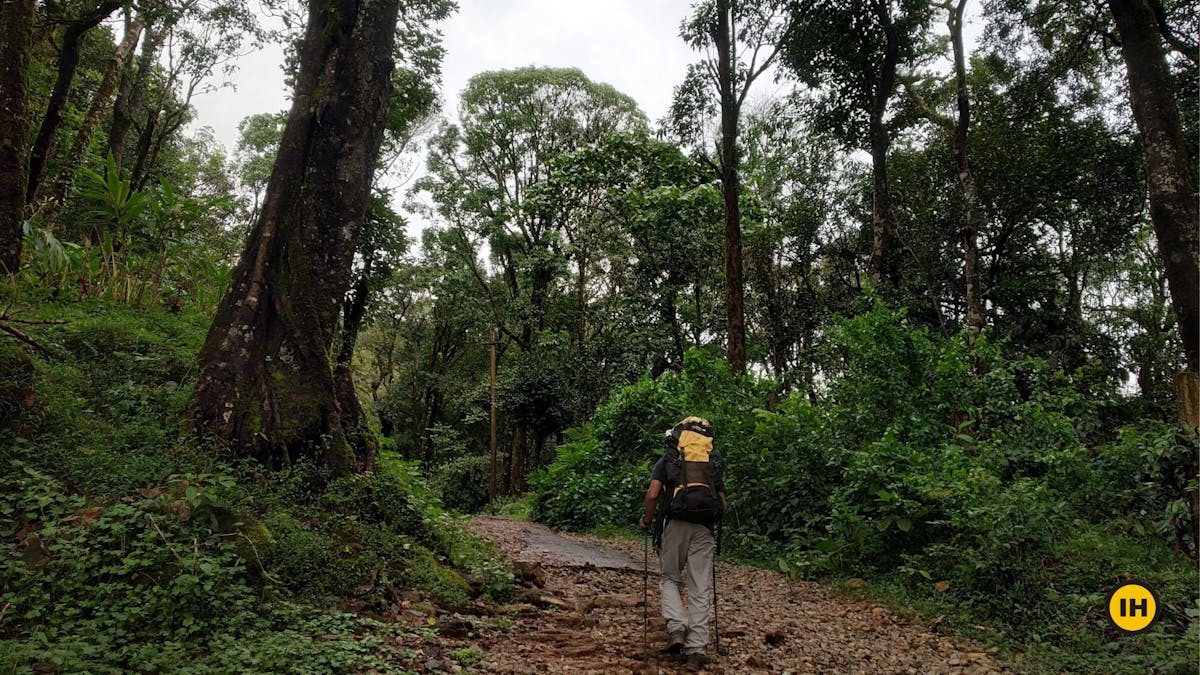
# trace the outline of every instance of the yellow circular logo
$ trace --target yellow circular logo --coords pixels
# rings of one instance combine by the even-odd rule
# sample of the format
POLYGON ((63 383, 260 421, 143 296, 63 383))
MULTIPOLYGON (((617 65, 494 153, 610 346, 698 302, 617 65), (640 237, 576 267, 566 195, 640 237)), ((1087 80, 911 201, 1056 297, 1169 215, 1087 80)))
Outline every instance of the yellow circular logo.
POLYGON ((1138 582, 1127 582, 1115 588, 1108 596, 1107 607, 1109 619, 1117 629, 1129 634, 1139 633, 1150 628, 1158 617, 1160 604, 1156 593, 1145 584, 1138 582))

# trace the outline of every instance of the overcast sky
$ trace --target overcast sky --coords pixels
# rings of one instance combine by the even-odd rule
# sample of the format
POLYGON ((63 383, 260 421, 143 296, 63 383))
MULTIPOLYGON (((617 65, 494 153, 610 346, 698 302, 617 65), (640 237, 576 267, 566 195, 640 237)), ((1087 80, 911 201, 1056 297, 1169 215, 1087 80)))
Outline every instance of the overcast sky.
MULTIPOLYGON (((442 25, 447 53, 443 69, 443 93, 446 116, 455 118, 459 94, 471 76, 483 71, 527 66, 578 67, 592 80, 608 83, 634 98, 652 122, 662 116, 670 102, 673 87, 682 80, 687 64, 700 58, 678 38, 678 26, 690 9, 691 0, 606 0, 599 2, 552 0, 458 0, 459 11, 442 25)), ((230 79, 235 89, 222 89, 196 98, 197 126, 209 126, 231 154, 237 142, 237 122, 251 114, 285 110, 288 104, 281 73, 282 50, 275 45, 239 58, 239 69, 230 79)))

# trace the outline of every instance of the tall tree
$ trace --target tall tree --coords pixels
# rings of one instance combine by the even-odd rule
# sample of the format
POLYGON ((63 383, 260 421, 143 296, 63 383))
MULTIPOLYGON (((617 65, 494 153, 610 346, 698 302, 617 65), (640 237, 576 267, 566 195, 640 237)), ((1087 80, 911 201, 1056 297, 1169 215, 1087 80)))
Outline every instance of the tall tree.
POLYGON ((1144 144, 1151 215, 1166 272, 1177 321, 1191 372, 1200 372, 1200 220, 1197 205, 1196 180, 1189 166, 1174 87, 1165 56, 1163 42, 1170 34, 1164 35, 1154 9, 1147 0, 1108 0, 1119 35, 1127 73, 1133 113, 1144 144))
POLYGON ((818 118, 853 147, 868 149, 872 162, 872 240, 869 271, 873 282, 879 288, 900 286, 900 271, 895 249, 896 235, 888 184, 888 156, 893 131, 888 116, 889 104, 895 92, 898 68, 912 61, 928 22, 930 8, 927 0, 868 0, 848 4, 839 0, 802 0, 792 6, 794 29, 787 44, 785 62, 793 73, 817 93, 818 118))
MULTIPOLYGON (((122 148, 120 165, 136 189, 141 189, 154 181, 159 169, 158 160, 182 127, 193 118, 192 99, 196 94, 218 90, 224 85, 213 84, 213 76, 240 54, 247 39, 260 44, 267 34, 259 23, 254 4, 233 0, 158 0, 141 8, 153 7, 153 12, 147 11, 147 20, 154 19, 153 31, 144 44, 152 53, 142 52, 135 77, 140 78, 127 104, 136 138, 122 148), (158 58, 152 54, 160 50, 164 53, 158 58), (143 74, 142 65, 150 65, 143 74), (141 79, 143 75, 151 76, 149 80, 141 79)), ((125 108, 126 104, 118 100, 118 107, 125 108)))
POLYGON ((353 256, 367 212, 369 193, 386 120, 400 0, 361 3, 350 0, 311 0, 292 106, 259 218, 252 230, 227 293, 219 307, 201 354, 202 370, 194 400, 198 429, 226 443, 234 453, 253 456, 271 466, 281 466, 310 455, 335 475, 353 471, 357 463, 344 431, 331 360, 332 346, 348 284, 353 256))
MULTIPOLYGON (((719 173, 724 203, 724 258, 727 360, 736 373, 744 372, 746 362, 746 344, 740 192, 738 129, 741 110, 754 82, 773 66, 783 44, 787 30, 785 15, 774 2, 740 0, 716 0, 712 4, 705 2, 696 7, 693 15, 683 26, 682 35, 695 49, 714 48, 716 55, 704 64, 718 96, 720 113, 719 173)), ((686 87, 676 95, 688 92, 686 87)))
MULTIPOLYGON (((145 19, 139 14, 126 25, 125 35, 114 51, 82 123, 74 138, 55 179, 52 191, 47 198, 49 205, 49 213, 53 214, 66 198, 72 184, 77 166, 82 165, 93 135, 109 105, 119 76, 123 71, 127 60, 134 50, 141 35, 145 19)), ((44 215, 45 220, 54 221, 53 215, 44 215)))
POLYGON ((839 190, 835 187, 841 166, 837 141, 804 125, 798 106, 790 98, 767 101, 747 111, 743 130, 746 214, 747 305, 749 354, 759 356, 769 368, 784 393, 800 382, 807 388, 813 378, 808 355, 818 327, 816 322, 821 311, 837 311, 826 296, 835 285, 820 281, 818 262, 829 228, 838 217, 839 190))
POLYGON ((0 3, 0 274, 13 274, 19 268, 29 162, 29 107, 26 75, 30 59, 35 9, 35 0, 15 0, 0 3))
POLYGON ((971 103, 968 88, 966 57, 963 34, 964 18, 967 0, 948 0, 937 5, 946 11, 953 58, 955 104, 957 115, 953 118, 943 115, 931 108, 911 78, 901 77, 903 84, 920 111, 930 120, 946 129, 953 136, 953 153, 956 173, 961 189, 965 216, 962 230, 963 276, 965 283, 966 324, 969 345, 973 346, 985 323, 983 296, 980 288, 979 255, 978 239, 985 222, 979 199, 977 181, 968 156, 968 140, 971 122, 971 103))
MULTIPOLYGON (((436 213, 466 245, 454 251, 476 279, 497 329, 524 353, 535 348, 554 298, 555 284, 566 267, 561 242, 565 225, 561 211, 532 208, 527 203, 532 188, 547 179, 553 158, 599 141, 614 132, 645 130, 645 118, 633 100, 608 85, 592 81, 577 69, 526 68, 487 72, 472 77, 462 94, 458 126, 446 124, 430 143, 429 175, 417 187, 431 195, 436 213), (501 291, 477 259, 476 248, 486 242, 503 285, 501 291)), ((510 474, 512 490, 522 492, 529 462, 525 443, 539 444, 538 430, 514 423, 510 474)))
POLYGON ((418 183, 418 188, 431 194, 439 216, 466 238, 485 238, 505 281, 508 299, 495 299, 482 275, 478 276, 494 310, 498 328, 515 340, 523 351, 532 347, 542 327, 559 265, 558 242, 564 224, 560 212, 529 208, 526 204, 531 188, 547 179, 551 160, 559 155, 596 142, 615 132, 645 129, 645 118, 632 99, 605 84, 593 82, 577 69, 524 68, 519 70, 486 72, 473 77, 462 94, 460 126, 446 125, 431 143, 429 163, 430 177, 418 183), (514 306, 513 317, 499 305, 505 300, 514 306))
POLYGON ((49 19, 52 24, 60 24, 64 26, 57 64, 57 76, 42 121, 30 152, 29 168, 25 199, 27 205, 35 200, 49 157, 54 138, 65 117, 68 98, 80 60, 80 50, 83 37, 123 5, 123 0, 93 0, 76 7, 76 3, 52 3, 49 19))
POLYGON ((566 255, 575 261, 578 269, 574 282, 572 337, 577 349, 589 355, 600 349, 605 357, 590 361, 584 377, 572 387, 588 415, 610 385, 627 374, 620 369, 632 361, 636 375, 648 367, 656 374, 683 360, 685 329, 679 306, 691 286, 703 286, 706 297, 723 285, 720 274, 722 201, 708 169, 685 156, 674 144, 652 139, 647 135, 621 133, 553 160, 547 179, 532 189, 528 203, 535 209, 556 212, 553 217, 565 223, 566 255))
POLYGON ((131 67, 122 69, 117 95, 113 103, 111 119, 107 134, 109 151, 113 156, 118 169, 124 169, 129 151, 128 136, 144 106, 147 94, 158 63, 158 57, 166 39, 172 36, 176 25, 197 10, 198 0, 182 0, 178 3, 167 0, 141 3, 139 16, 144 20, 144 33, 136 63, 131 67))

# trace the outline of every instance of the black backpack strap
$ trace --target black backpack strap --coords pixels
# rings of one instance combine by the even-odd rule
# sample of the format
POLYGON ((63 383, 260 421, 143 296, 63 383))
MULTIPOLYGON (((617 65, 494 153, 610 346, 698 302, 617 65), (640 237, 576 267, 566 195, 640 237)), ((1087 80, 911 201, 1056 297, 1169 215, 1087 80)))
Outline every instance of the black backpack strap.
POLYGON ((652 528, 652 539, 655 552, 661 552, 663 534, 668 517, 667 514, 668 509, 667 507, 670 500, 667 484, 664 484, 664 490, 660 494, 656 502, 655 511, 652 528))

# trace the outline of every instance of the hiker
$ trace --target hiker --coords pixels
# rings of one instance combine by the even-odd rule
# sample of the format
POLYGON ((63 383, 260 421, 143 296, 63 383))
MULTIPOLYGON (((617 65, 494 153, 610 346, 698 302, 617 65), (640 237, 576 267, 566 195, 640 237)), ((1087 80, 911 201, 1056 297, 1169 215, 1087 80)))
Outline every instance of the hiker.
POLYGON ((639 524, 644 530, 654 525, 654 545, 660 556, 662 614, 667 623, 667 643, 664 651, 672 655, 683 654, 691 665, 702 665, 708 662, 706 651, 709 638, 708 612, 713 593, 716 529, 726 506, 720 454, 712 448, 713 431, 708 421, 697 417, 687 417, 664 435, 667 449, 654 466, 639 524), (682 599, 682 571, 687 568, 688 606, 685 611, 682 599))

